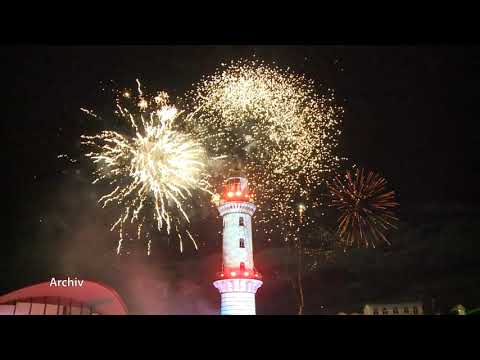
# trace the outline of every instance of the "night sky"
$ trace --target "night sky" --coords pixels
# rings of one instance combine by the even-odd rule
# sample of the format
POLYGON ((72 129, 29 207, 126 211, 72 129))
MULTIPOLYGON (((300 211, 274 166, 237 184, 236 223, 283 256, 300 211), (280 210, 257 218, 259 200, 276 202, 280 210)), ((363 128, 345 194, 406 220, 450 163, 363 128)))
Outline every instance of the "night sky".
MULTIPOLYGON (((334 89, 338 104, 345 108, 341 151, 358 165, 380 172, 397 192, 400 203, 400 218, 407 224, 428 223, 440 215, 448 220, 467 214, 477 221, 479 190, 478 134, 476 128, 480 98, 480 47, 469 46, 341 46, 80 46, 2 46, 0 54, 3 61, 2 134, 3 233, 0 261, 4 273, 0 277, 0 288, 3 292, 48 278, 50 271, 57 271, 69 258, 58 261, 64 254, 79 253, 83 240, 109 261, 112 236, 103 224, 84 234, 88 239, 66 237, 89 222, 87 214, 96 214, 99 223, 104 220, 87 193, 75 195, 75 171, 56 157, 60 154, 78 154, 79 138, 85 125, 85 116, 78 108, 93 105, 101 82, 114 81, 121 87, 135 87, 135 79, 139 78, 144 86, 151 89, 165 90, 175 96, 181 95, 203 76, 210 74, 223 62, 252 56, 304 74, 322 87, 334 89), (73 208, 81 212, 76 220, 71 212, 73 208)), ((80 267, 64 268, 62 272, 75 271, 80 275, 85 274, 78 270, 88 257, 83 254, 74 259, 80 267)), ((98 276, 99 266, 84 270, 92 277, 98 276)))

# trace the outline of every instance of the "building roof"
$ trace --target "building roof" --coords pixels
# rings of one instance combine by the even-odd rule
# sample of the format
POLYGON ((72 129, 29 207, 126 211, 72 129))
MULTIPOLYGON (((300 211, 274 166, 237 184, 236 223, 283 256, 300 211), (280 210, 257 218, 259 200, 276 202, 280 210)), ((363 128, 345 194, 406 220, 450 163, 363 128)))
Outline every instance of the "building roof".
POLYGON ((377 302, 367 303, 363 306, 366 307, 368 306, 373 307, 379 307, 386 306, 384 307, 395 306, 408 306, 419 305, 423 306, 423 302, 421 301, 398 301, 396 302, 377 302))
POLYGON ((87 304, 94 307, 96 312, 106 315, 126 315, 128 312, 126 305, 116 291, 105 285, 92 281, 85 281, 81 287, 60 287, 50 286, 50 282, 44 282, 13 291, 0 297, 0 304, 16 301, 28 300, 32 298, 53 297, 64 299, 70 299, 77 302, 87 304))

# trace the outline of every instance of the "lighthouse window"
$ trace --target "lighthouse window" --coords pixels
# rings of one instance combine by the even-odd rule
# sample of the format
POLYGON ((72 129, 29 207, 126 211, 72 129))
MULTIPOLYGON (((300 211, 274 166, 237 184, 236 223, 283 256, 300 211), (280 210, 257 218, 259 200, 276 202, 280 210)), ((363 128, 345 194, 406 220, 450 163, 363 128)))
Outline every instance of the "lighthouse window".
POLYGON ((240 238, 239 245, 240 248, 245 248, 245 246, 244 239, 242 238, 240 238))
POLYGON ((239 219, 239 226, 244 226, 244 219, 245 218, 241 217, 239 219))

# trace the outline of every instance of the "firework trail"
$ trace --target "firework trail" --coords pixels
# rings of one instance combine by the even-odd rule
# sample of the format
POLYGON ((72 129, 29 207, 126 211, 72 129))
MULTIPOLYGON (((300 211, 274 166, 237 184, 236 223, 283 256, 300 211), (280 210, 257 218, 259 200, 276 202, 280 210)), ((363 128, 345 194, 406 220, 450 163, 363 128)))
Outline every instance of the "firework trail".
POLYGON ((332 205, 338 209, 341 213, 339 220, 338 233, 340 238, 348 246, 369 247, 370 245, 375 247, 377 241, 383 241, 390 245, 384 233, 391 228, 396 228, 394 224, 398 219, 395 216, 393 209, 399 205, 395 200, 395 195, 393 191, 387 191, 386 187, 387 181, 378 174, 370 171, 367 175, 363 169, 358 169, 353 173, 348 171, 344 177, 337 176, 329 186, 332 198, 332 205))
POLYGON ((224 67, 211 76, 204 78, 186 98, 191 107, 191 112, 186 121, 191 132, 202 141, 211 157, 224 156, 222 174, 240 163, 242 172, 248 177, 254 191, 255 199, 258 206, 257 221, 264 224, 268 239, 275 230, 279 230, 287 242, 292 235, 292 229, 298 226, 297 203, 301 201, 311 208, 319 204, 318 199, 313 195, 327 173, 336 168, 341 159, 335 155, 340 133, 338 127, 343 110, 335 105, 333 95, 318 96, 313 82, 298 74, 256 61, 243 60, 224 67))
MULTIPOLYGON (((192 205, 190 201, 198 191, 210 193, 206 165, 205 153, 200 143, 189 135, 180 131, 182 114, 174 106, 170 105, 168 95, 162 91, 155 96, 148 96, 143 93, 140 83, 137 79, 138 89, 138 96, 134 96, 132 90, 117 94, 114 114, 120 118, 122 131, 106 130, 92 136, 82 136, 82 144, 92 150, 85 154, 96 166, 94 183, 105 182, 112 190, 100 198, 99 203, 104 207, 112 205, 124 210, 110 229, 119 231, 118 253, 120 253, 128 224, 133 224, 136 228, 136 236, 139 240, 143 234, 148 238, 150 233, 144 227, 153 217, 157 230, 165 230, 169 235, 173 228, 177 234, 181 251, 183 250, 183 236, 187 236, 197 248, 194 238, 185 226, 190 222, 187 211, 192 205)), ((149 255, 151 250, 151 238, 146 246, 149 255)), ((96 117, 93 111, 81 109, 90 115, 96 117)))

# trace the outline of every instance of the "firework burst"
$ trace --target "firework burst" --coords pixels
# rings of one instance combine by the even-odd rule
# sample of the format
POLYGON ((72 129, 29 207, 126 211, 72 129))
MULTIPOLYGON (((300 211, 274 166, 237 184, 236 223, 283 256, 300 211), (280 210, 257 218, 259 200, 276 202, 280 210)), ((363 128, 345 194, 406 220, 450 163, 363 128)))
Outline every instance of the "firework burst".
POLYGON ((340 238, 348 246, 369 247, 370 245, 374 247, 379 240, 390 244, 384 233, 391 228, 396 228, 394 224, 398 219, 395 216, 393 210, 398 204, 395 200, 395 196, 394 191, 387 191, 386 187, 387 183, 385 179, 374 172, 370 172, 366 175, 364 169, 358 169, 353 173, 348 171, 343 178, 337 176, 331 184, 329 184, 329 188, 332 198, 332 205, 338 209, 341 213, 339 220, 338 233, 340 238))
MULTIPOLYGON (((136 236, 140 240, 148 219, 154 219, 156 227, 160 232, 163 228, 169 235, 173 227, 178 237, 180 250, 183 251, 183 236, 187 236, 197 246, 193 237, 184 225, 190 222, 186 209, 192 206, 189 202, 196 191, 210 192, 205 162, 205 153, 200 143, 179 130, 181 113, 173 106, 169 105, 168 95, 163 92, 151 97, 144 94, 138 81, 138 97, 133 95, 133 91, 125 91, 117 95, 115 115, 119 117, 124 131, 105 130, 93 136, 82 136, 82 144, 93 150, 85 154, 96 166, 94 183, 106 182, 113 190, 101 197, 98 202, 103 206, 114 205, 124 210, 110 230, 117 230, 119 234, 117 253, 121 251, 126 226, 130 223, 136 225, 136 236)), ((81 109, 90 115, 96 116, 92 111, 81 109)), ((148 240, 148 254, 150 254, 151 240, 148 240)))
POLYGON ((333 95, 318 96, 313 82, 301 75, 253 60, 234 62, 201 81, 187 97, 188 103, 193 104, 189 118, 190 131, 201 139, 212 158, 225 156, 222 173, 240 163, 242 172, 247 176, 255 192, 255 200, 258 206, 257 221, 264 224, 264 229, 269 239, 272 232, 279 229, 286 241, 292 234, 291 229, 298 225, 297 201, 308 203, 313 208, 317 201, 312 194, 315 188, 322 182, 325 174, 336 168, 340 160, 335 154, 340 133, 338 128, 339 116, 343 110, 335 105, 333 95))

